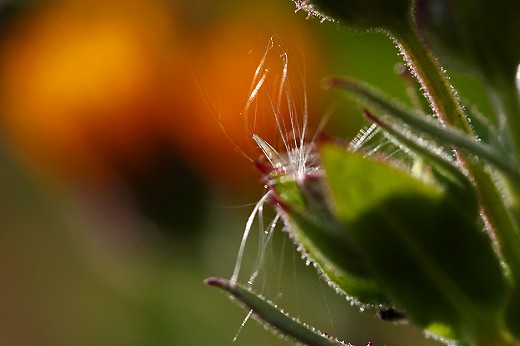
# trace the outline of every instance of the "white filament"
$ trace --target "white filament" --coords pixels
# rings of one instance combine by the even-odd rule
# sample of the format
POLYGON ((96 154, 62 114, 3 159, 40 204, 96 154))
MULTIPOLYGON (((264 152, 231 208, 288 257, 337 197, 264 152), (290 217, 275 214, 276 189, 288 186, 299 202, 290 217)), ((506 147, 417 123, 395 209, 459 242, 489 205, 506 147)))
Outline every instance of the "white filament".
POLYGON ((249 310, 248 314, 246 315, 239 328, 232 341, 233 343, 236 342, 240 333, 246 324, 253 312, 253 310, 249 310))
POLYGON ((241 242, 239 249, 235 266, 232 277, 231 276, 230 282, 232 286, 236 285, 237 280, 240 272, 241 265, 246 244, 254 221, 259 210, 262 210, 264 204, 270 195, 272 191, 267 191, 269 192, 265 193, 255 206, 248 219, 244 230, 241 242))
MULTIPOLYGON (((275 229, 281 216, 277 214, 270 224, 268 228, 265 232, 268 237, 262 237, 261 245, 259 251, 259 255, 257 259, 253 273, 250 277, 248 281, 249 286, 253 284, 259 273, 264 263, 266 251, 271 239, 275 229)), ((263 221, 260 227, 260 229, 263 229, 263 221)))

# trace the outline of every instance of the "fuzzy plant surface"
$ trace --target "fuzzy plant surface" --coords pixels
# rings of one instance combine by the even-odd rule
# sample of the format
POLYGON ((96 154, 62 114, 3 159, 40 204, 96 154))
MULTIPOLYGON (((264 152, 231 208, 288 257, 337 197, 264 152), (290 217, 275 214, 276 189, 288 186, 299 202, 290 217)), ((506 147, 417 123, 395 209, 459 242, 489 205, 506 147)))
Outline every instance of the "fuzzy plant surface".
MULTIPOLYGON (((520 0, 294 0, 296 7, 314 17, 360 31, 380 31, 393 40, 428 101, 428 110, 403 104, 364 82, 344 77, 328 77, 323 82, 324 87, 342 90, 363 103, 365 116, 375 124, 369 129, 375 129, 399 150, 398 156, 362 148, 360 138, 349 143, 337 140, 305 141, 288 146, 286 152, 279 152, 257 135, 254 139, 265 154, 266 161, 257 164, 268 189, 262 201, 273 206, 298 248, 339 293, 364 306, 374 306, 412 323, 449 344, 483 346, 520 346, 520 0), (464 71, 480 78, 487 90, 494 109, 484 120, 464 107, 444 71, 444 66, 464 71)), ((237 281, 235 274, 231 279, 210 278, 206 282, 229 293, 268 326, 300 344, 315 345, 345 345, 340 341, 296 321, 237 281)))

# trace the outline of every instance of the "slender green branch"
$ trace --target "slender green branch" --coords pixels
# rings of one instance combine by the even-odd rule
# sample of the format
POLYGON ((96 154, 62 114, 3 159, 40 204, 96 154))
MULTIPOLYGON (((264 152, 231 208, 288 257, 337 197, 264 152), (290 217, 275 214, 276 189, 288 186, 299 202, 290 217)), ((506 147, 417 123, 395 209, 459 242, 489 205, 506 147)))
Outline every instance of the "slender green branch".
POLYGON ((421 40, 413 28, 407 23, 402 23, 402 26, 393 28, 392 34, 411 71, 418 80, 435 114, 443 125, 455 127, 472 136, 473 131, 469 122, 458 100, 458 97, 450 84, 446 75, 434 57, 425 48, 421 40))
POLYGON ((350 344, 346 344, 299 322, 284 313, 272 304, 258 296, 249 290, 237 284, 232 284, 229 280, 218 278, 210 278, 205 280, 206 284, 222 289, 230 294, 248 308, 252 310, 253 315, 261 321, 266 323, 271 327, 296 340, 310 346, 351 346, 350 344))
POLYGON ((486 219, 491 223, 491 226, 495 232, 496 240, 501 251, 503 257, 509 268, 512 279, 516 285, 520 284, 520 228, 514 217, 505 204, 504 198, 503 194, 499 191, 496 185, 496 179, 490 172, 486 171, 481 163, 476 163, 471 168, 475 175, 475 180, 479 181, 478 192, 481 196, 481 202, 486 219))
POLYGON ((332 87, 341 88, 353 92, 357 96, 368 101, 371 104, 385 111, 389 116, 397 118, 403 121, 407 124, 431 136, 440 142, 440 143, 458 147, 467 151, 479 158, 483 159, 494 165, 508 175, 514 183, 520 184, 520 173, 513 164, 491 146, 475 139, 452 127, 442 127, 436 122, 429 119, 425 116, 397 102, 381 92, 366 84, 349 78, 339 78, 334 77, 323 80, 324 87, 332 87))

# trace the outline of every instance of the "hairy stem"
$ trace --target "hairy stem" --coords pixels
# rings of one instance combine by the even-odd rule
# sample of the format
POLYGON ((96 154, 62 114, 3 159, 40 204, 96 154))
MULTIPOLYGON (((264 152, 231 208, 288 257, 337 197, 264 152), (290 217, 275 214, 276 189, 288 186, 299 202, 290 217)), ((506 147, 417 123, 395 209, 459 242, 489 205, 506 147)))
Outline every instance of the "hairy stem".
MULTIPOLYGON (((473 131, 469 122, 447 77, 434 57, 429 53, 416 33, 410 20, 409 22, 396 24, 391 32, 407 62, 412 72, 418 80, 436 115, 442 125, 455 127, 473 137, 473 131)), ((486 168, 485 164, 472 162, 463 152, 456 151, 457 158, 462 169, 468 171, 469 178, 473 180, 482 205, 482 212, 494 233, 496 240, 504 258, 508 265, 511 272, 512 279, 515 284, 520 284, 520 228, 506 201, 503 193, 498 186, 492 172, 486 168)))
POLYGON ((392 31, 392 35, 405 59, 410 69, 419 82, 431 106, 442 125, 455 127, 472 136, 473 132, 471 126, 458 100, 458 98, 447 77, 440 66, 437 61, 425 47, 415 31, 408 23, 402 23, 402 26, 396 26, 392 31))

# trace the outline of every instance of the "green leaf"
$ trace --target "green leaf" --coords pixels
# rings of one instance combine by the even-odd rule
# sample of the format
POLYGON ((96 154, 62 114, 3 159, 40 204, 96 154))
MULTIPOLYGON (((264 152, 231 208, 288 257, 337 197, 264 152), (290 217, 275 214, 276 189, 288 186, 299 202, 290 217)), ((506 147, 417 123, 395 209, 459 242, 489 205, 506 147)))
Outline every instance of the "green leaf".
MULTIPOLYGON (((328 281, 330 285, 338 289, 353 302, 365 305, 389 305, 390 301, 374 281, 370 278, 362 260, 351 245, 346 241, 346 237, 334 236, 327 234, 327 225, 323 223, 318 223, 298 212, 292 211, 287 214, 287 224, 294 239, 308 258, 313 261, 328 281)), ((336 222, 334 219, 329 222, 336 222)))
POLYGON ((367 268, 346 234, 338 220, 330 211, 326 200, 323 194, 323 186, 322 181, 313 179, 306 179, 302 181, 286 180, 282 179, 274 185, 278 197, 286 205, 285 212, 285 221, 291 236, 298 247, 299 251, 303 253, 315 264, 332 286, 338 289, 345 295, 357 303, 373 305, 389 304, 390 302, 386 295, 381 291, 369 276, 367 268))
POLYGON ((285 336, 290 337, 297 341, 310 346, 330 346, 347 345, 298 321, 284 313, 273 304, 258 296, 250 290, 228 280, 219 278, 210 278, 205 280, 206 284, 222 289, 231 295, 241 303, 251 310, 254 317, 280 332, 285 336))
POLYGON ((495 338, 484 334, 498 324, 498 312, 503 303, 506 289, 504 276, 488 235, 481 230, 477 202, 471 197, 464 199, 438 186, 418 180, 407 173, 386 163, 373 160, 332 145, 324 145, 321 149, 321 157, 332 205, 349 238, 353 240, 362 259, 369 269, 374 280, 400 308, 404 309, 410 318, 425 328, 431 327, 452 331, 446 335, 468 340, 495 338))

